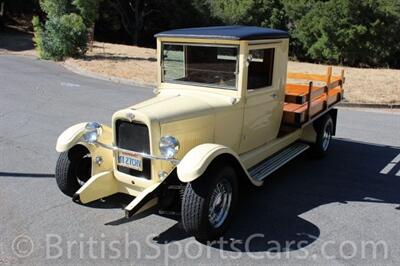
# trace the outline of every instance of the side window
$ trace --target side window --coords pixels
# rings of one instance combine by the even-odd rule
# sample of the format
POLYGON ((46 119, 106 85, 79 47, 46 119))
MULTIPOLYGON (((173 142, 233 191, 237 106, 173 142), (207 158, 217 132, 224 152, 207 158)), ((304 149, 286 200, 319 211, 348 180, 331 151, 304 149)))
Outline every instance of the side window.
POLYGON ((248 82, 247 86, 248 90, 261 89, 272 85, 273 81, 273 73, 275 48, 270 48, 268 49, 250 50, 248 60, 248 82))
POLYGON ((184 78, 185 76, 185 59, 184 46, 172 45, 165 44, 163 48, 163 54, 164 80, 170 80, 184 78))

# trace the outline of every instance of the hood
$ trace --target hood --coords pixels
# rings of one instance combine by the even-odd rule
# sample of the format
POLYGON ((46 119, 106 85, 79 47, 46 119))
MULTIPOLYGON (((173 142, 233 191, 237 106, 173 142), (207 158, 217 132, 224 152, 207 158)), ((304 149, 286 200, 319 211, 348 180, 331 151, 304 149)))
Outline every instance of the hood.
POLYGON ((203 94, 186 93, 171 91, 161 92, 156 96, 150 99, 130 107, 131 110, 136 110, 146 115, 152 120, 156 120, 162 123, 166 123, 175 121, 188 119, 190 118, 214 114, 216 110, 215 109, 225 106, 230 106, 229 97, 223 96, 217 96, 203 93, 203 94))
POLYGON ((241 106, 235 103, 235 98, 225 95, 220 95, 215 93, 167 89, 162 89, 159 94, 152 98, 125 109, 116 112, 113 117, 113 124, 120 118, 128 118, 132 115, 134 120, 142 122, 150 128, 151 134, 151 143, 153 143, 153 153, 158 154, 158 143, 161 136, 172 135, 178 139, 181 147, 176 158, 181 159, 191 149, 196 146, 205 143, 214 143, 218 136, 218 141, 222 144, 230 144, 227 140, 231 139, 222 134, 224 128, 230 127, 234 124, 233 128, 241 129, 240 114, 242 113, 241 106), (216 122, 219 116, 218 125, 216 122))

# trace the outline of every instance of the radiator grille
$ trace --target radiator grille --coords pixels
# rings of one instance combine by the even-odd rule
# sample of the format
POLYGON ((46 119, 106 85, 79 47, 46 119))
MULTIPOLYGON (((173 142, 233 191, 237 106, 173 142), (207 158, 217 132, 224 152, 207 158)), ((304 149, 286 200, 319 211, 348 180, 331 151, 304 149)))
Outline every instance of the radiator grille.
MULTIPOLYGON (((117 146, 121 148, 133 151, 146 153, 150 155, 150 148, 149 131, 147 126, 143 124, 133 122, 133 123, 126 121, 120 120, 116 120, 116 136, 117 146)), ((149 159, 143 158, 143 171, 140 171, 121 166, 117 166, 118 171, 131 175, 148 179, 151 179, 151 160, 149 159)))

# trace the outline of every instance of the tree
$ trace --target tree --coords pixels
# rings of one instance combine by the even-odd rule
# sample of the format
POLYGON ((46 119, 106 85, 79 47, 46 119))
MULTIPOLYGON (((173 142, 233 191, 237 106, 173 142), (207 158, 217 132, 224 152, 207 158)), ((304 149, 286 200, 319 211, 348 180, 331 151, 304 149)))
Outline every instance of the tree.
POLYGON ((89 32, 88 39, 89 50, 93 50, 94 34, 95 22, 99 16, 98 12, 101 0, 74 0, 73 3, 77 8, 79 10, 82 17, 84 21, 83 20, 84 23, 87 27, 89 32))
POLYGON ((145 19, 151 14, 157 11, 157 9, 153 8, 154 4, 154 1, 136 0, 110 0, 109 3, 118 13, 120 16, 122 25, 126 31, 131 37, 133 45, 138 45, 144 25, 145 19))
POLYGON ((323 61, 336 64, 344 64, 354 66, 388 66, 394 55, 400 51, 400 2, 397 0, 367 0, 361 1, 339 0, 332 0, 325 2, 317 2, 313 7, 299 22, 297 26, 294 30, 294 35, 302 44, 307 54, 312 60, 323 61))
POLYGON ((282 29, 286 28, 286 17, 284 7, 282 1, 278 0, 207 0, 212 16, 220 20, 224 24, 236 24, 255 25, 274 28, 278 28, 282 29))

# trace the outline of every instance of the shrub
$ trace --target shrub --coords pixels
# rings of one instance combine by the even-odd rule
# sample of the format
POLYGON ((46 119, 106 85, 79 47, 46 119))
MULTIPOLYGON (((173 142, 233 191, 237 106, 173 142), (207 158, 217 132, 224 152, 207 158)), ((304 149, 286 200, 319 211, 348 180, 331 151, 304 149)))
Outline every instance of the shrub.
POLYGON ((45 25, 45 32, 43 38, 44 59, 62 60, 67 57, 78 57, 84 55, 87 49, 87 40, 88 32, 82 18, 76 14, 73 13, 61 16, 60 18, 50 18, 45 25))
POLYGON ((38 17, 36 16, 34 16, 32 20, 32 23, 34 31, 34 35, 33 40, 36 48, 41 58, 45 58, 46 57, 45 52, 43 48, 43 28, 38 17))
POLYGON ((47 59, 62 60, 68 57, 78 57, 84 55, 87 50, 88 36, 88 29, 92 27, 97 13, 99 0, 44 0, 40 2, 42 10, 47 14, 47 19, 43 27, 38 18, 33 18, 33 22, 35 33, 34 42, 41 58, 47 59))

